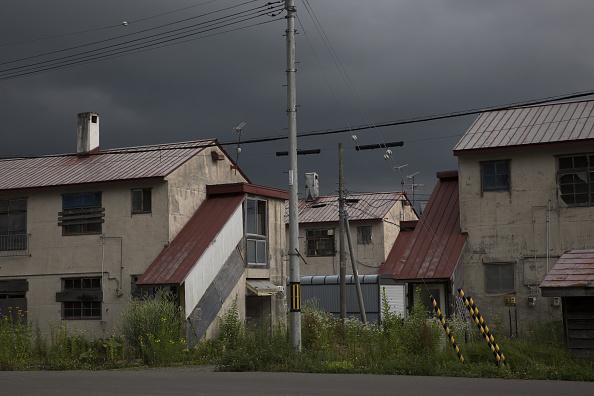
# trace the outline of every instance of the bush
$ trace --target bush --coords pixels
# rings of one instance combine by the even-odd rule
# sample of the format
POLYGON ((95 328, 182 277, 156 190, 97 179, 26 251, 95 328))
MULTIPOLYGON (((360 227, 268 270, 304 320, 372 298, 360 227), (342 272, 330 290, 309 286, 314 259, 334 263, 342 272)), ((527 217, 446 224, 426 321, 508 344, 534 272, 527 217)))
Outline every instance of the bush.
POLYGON ((124 339, 133 355, 142 359, 145 364, 152 365, 164 365, 181 360, 187 342, 182 335, 183 325, 182 313, 170 294, 160 293, 155 296, 137 301, 132 301, 123 314, 121 328, 124 339))
POLYGON ((13 319, 10 314, 0 318, 0 370, 15 370, 28 368, 31 362, 32 354, 32 334, 31 327, 26 321, 22 312, 18 311, 13 319))

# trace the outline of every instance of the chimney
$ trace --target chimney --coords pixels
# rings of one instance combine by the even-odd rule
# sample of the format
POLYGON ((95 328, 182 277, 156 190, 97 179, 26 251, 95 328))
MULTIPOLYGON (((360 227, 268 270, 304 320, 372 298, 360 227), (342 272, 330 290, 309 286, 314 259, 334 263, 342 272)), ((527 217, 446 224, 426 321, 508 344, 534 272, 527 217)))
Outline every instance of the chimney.
POLYGON ((306 201, 314 201, 318 199, 319 195, 319 178, 317 173, 312 172, 310 173, 305 173, 305 197, 306 201))
POLYGON ((94 112, 78 113, 77 138, 77 155, 85 155, 90 153, 99 149, 99 114, 94 112))

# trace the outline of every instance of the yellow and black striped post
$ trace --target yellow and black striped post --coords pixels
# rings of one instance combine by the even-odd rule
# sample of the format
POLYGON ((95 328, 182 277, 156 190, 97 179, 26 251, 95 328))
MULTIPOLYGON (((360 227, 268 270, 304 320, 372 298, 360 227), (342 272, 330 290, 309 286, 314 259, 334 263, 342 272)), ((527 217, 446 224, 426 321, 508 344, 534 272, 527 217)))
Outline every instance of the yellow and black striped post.
POLYGON ((484 339, 494 355, 497 364, 500 365, 505 364, 505 357, 502 352, 494 337, 486 323, 486 321, 480 313, 474 301, 471 297, 466 297, 464 292, 462 289, 458 289, 458 294, 462 299, 471 316, 473 321, 477 326, 481 335, 484 339))
POLYGON ((290 283, 291 291, 290 295, 291 299, 291 304, 290 311, 293 312, 300 312, 301 310, 301 304, 300 283, 298 282, 292 282, 294 283, 290 283))
POLYGON ((460 362, 464 364, 464 358, 462 354, 459 346, 456 342, 453 333, 449 327, 437 303, 436 299, 432 296, 430 296, 433 306, 436 315, 440 323, 443 328, 448 339, 452 347, 455 351, 457 355, 460 362))

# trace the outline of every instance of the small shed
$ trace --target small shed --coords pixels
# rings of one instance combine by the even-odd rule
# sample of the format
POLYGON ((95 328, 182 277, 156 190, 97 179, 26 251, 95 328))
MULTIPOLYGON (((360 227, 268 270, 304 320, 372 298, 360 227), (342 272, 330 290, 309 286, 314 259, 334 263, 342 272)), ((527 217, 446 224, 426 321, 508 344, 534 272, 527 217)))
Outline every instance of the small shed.
POLYGON ((579 357, 594 357, 594 249, 587 250, 572 250, 563 254, 548 273, 540 286, 543 297, 560 297, 562 302, 564 331, 566 345, 572 354, 579 357))

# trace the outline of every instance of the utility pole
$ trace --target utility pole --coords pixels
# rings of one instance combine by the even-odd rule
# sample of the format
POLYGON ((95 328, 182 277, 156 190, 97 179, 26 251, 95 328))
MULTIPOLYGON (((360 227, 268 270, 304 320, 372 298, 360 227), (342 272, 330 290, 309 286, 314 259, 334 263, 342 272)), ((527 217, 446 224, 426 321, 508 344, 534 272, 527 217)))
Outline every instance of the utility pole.
POLYGON ((340 288, 340 318, 344 320, 346 317, 346 308, 347 304, 346 293, 346 259, 344 241, 345 237, 344 214, 345 209, 344 200, 344 182, 343 159, 343 148, 342 143, 338 143, 339 176, 339 266, 340 288))
POLYGON ((298 250, 298 179, 297 146, 296 86, 295 29, 295 18, 296 10, 294 0, 285 0, 287 27, 286 31, 287 81, 287 107, 289 142, 289 185, 290 189, 289 198, 289 278, 291 303, 289 319, 290 333, 290 339, 295 350, 301 351, 301 311, 300 274, 298 250))
POLYGON ((366 312, 360 284, 358 274, 356 256, 355 258, 350 230, 350 226, 348 218, 348 214, 345 212, 343 215, 344 222, 344 226, 346 230, 347 241, 350 254, 352 269, 354 280, 356 287, 359 308, 362 322, 365 324, 367 323, 366 312))

